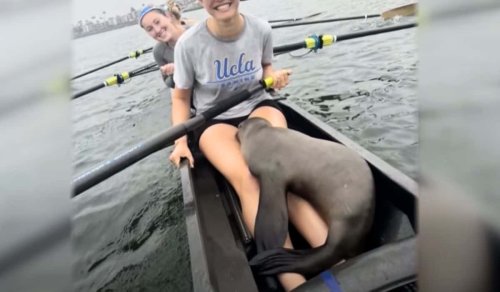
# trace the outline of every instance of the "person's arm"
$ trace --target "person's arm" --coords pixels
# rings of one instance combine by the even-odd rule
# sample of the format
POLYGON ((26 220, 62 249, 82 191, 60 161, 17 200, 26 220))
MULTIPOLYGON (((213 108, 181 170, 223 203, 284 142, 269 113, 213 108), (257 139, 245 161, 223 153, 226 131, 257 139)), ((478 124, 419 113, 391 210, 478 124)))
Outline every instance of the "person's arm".
MULTIPOLYGON (((174 126, 181 123, 187 121, 190 117, 190 113, 191 95, 192 89, 186 89, 174 88, 172 91, 172 125, 174 126)), ((178 139, 176 143, 181 140, 187 140, 186 136, 178 139)))
MULTIPOLYGON (((188 120, 190 116, 191 92, 193 91, 190 89, 185 89, 175 88, 171 90, 172 96, 172 126, 182 123, 188 120)), ((180 160, 183 156, 188 159, 191 167, 194 167, 194 160, 191 152, 189 149, 188 144, 187 135, 183 136, 175 141, 175 147, 171 154, 169 158, 178 168, 179 166, 180 160)))
MULTIPOLYGON (((174 60, 177 65, 176 71, 174 75, 175 88, 173 89, 171 98, 172 100, 172 124, 177 125, 188 120, 190 116, 191 96, 194 83, 194 67, 192 63, 192 57, 189 53, 184 43, 181 41, 177 43, 174 53, 174 60)), ((170 160, 178 167, 182 157, 186 157, 189 160, 191 167, 194 167, 194 160, 188 146, 187 136, 183 136, 175 141, 175 147, 170 156, 170 160)))
POLYGON ((272 34, 271 27, 267 23, 264 29, 263 27, 263 53, 262 58, 263 78, 272 77, 273 79, 273 88, 278 90, 284 88, 288 83, 288 77, 292 72, 290 69, 278 70, 275 71, 272 66, 273 51, 272 40, 272 34))

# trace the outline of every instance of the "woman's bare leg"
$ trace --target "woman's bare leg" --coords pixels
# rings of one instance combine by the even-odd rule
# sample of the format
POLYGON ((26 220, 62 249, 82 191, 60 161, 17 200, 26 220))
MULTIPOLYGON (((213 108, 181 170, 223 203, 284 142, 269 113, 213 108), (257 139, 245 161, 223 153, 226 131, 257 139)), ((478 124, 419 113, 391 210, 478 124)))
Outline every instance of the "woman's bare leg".
MULTIPOLYGON (((207 129, 200 138, 200 146, 201 150, 209 161, 220 171, 233 187, 238 195, 242 206, 243 219, 252 234, 254 234, 256 214, 257 215, 259 196, 259 187, 258 182, 250 173, 241 153, 239 144, 235 138, 236 128, 226 124, 217 124, 207 129)), ((306 281, 303 276, 299 274, 286 273, 286 274, 277 275, 281 283, 286 290, 291 290, 306 281)), ((284 247, 293 248, 288 236, 284 247)))

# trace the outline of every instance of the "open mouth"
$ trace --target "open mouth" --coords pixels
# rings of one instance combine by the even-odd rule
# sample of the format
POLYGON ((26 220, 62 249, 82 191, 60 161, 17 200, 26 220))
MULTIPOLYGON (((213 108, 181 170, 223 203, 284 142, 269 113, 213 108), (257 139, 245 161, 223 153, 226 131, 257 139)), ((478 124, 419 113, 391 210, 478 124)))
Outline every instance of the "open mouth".
POLYGON ((222 3, 215 6, 214 7, 213 9, 220 12, 225 12, 229 10, 232 4, 231 2, 224 2, 226 3, 222 3))

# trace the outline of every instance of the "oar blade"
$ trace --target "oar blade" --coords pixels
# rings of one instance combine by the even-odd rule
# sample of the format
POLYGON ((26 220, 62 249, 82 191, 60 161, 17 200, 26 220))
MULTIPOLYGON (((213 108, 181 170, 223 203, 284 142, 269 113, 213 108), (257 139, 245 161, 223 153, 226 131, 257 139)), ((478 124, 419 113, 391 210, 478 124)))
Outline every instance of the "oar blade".
POLYGON ((417 11, 417 3, 411 3, 413 4, 409 4, 402 6, 386 11, 381 14, 381 17, 385 20, 396 17, 397 16, 412 16, 416 15, 417 11))

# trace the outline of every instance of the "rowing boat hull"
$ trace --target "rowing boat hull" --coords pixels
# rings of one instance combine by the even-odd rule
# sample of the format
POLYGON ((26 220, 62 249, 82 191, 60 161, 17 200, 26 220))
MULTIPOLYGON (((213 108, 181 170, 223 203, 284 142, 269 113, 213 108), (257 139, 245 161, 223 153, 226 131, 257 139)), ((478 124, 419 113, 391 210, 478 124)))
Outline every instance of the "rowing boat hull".
MULTIPOLYGON (((296 291, 331 291, 332 278, 344 291, 364 291, 376 289, 383 289, 389 291, 391 287, 405 286, 406 290, 412 291, 416 275, 415 250, 417 184, 410 178, 337 131, 293 104, 286 102, 280 102, 285 114, 289 127, 314 137, 339 142, 359 153, 370 165, 375 180, 376 192, 376 208, 374 225, 370 239, 371 248, 361 255, 332 268, 327 275, 334 275, 325 279, 325 274, 312 278, 296 291)), ((196 168, 190 169, 185 162, 181 167, 181 178, 188 235, 194 291, 247 291, 252 292, 266 290, 265 282, 254 278, 248 264, 248 257, 254 253, 252 238, 243 223, 236 195, 234 191, 218 172, 200 155, 195 154, 196 168)), ((293 244, 300 247, 302 243, 298 238, 293 244)))

